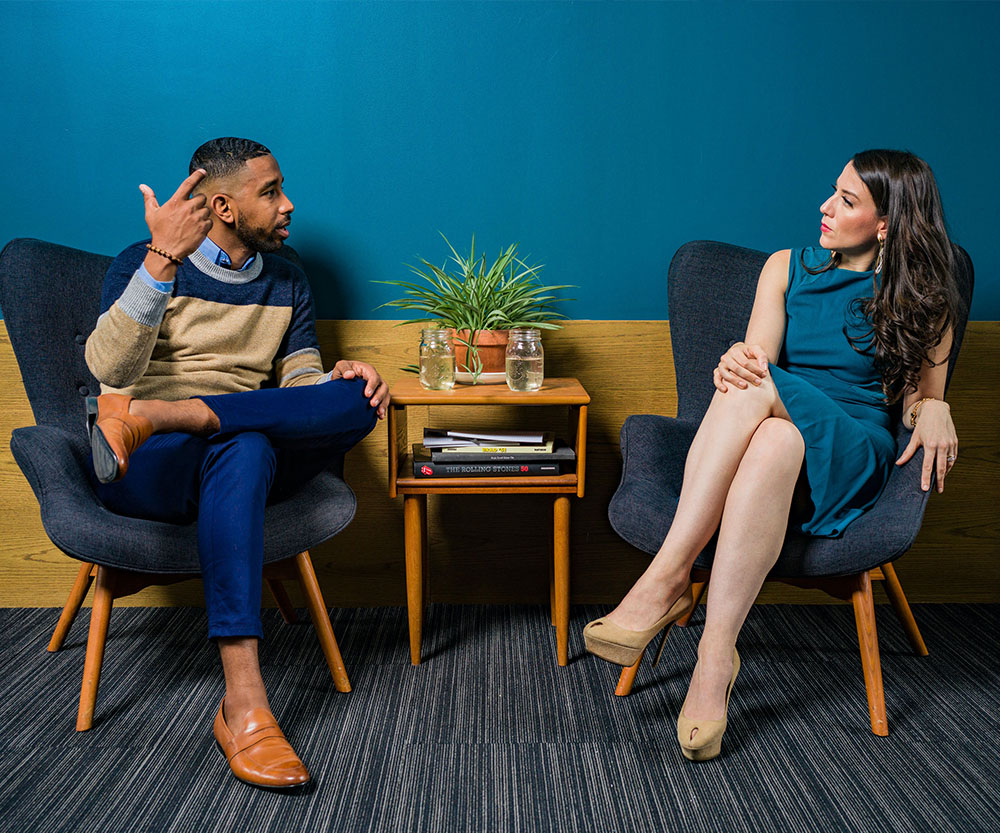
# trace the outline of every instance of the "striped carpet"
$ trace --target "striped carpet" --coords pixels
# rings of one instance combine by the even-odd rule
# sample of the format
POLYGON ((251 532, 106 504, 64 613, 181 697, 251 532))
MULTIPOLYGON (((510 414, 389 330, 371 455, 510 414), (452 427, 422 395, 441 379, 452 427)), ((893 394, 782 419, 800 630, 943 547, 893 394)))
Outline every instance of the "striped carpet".
POLYGON ((395 608, 335 611, 334 624, 355 689, 350 695, 335 692, 310 624, 283 625, 275 611, 266 611, 262 661, 274 712, 315 778, 314 786, 296 795, 256 791, 232 779, 211 737, 211 724, 222 690, 217 654, 203 641, 204 613, 193 609, 118 609, 113 615, 94 729, 83 734, 73 732, 88 618, 84 612, 59 655, 44 652, 56 610, 0 610, 0 761, 0 831, 178 831, 434 831, 601 831, 629 833, 676 831, 1000 831, 1000 654, 1000 606, 921 606, 916 611, 932 656, 914 658, 889 608, 878 611, 891 736, 883 740, 870 734, 853 617, 849 607, 754 607, 739 644, 743 661, 721 758, 701 765, 686 763, 675 744, 674 725, 695 653, 700 617, 686 630, 675 629, 660 667, 641 669, 633 697, 614 698, 614 668, 582 653, 580 627, 603 610, 574 608, 569 668, 554 665, 554 633, 540 607, 433 606, 428 610, 424 664, 414 668, 408 661, 405 611, 395 608))

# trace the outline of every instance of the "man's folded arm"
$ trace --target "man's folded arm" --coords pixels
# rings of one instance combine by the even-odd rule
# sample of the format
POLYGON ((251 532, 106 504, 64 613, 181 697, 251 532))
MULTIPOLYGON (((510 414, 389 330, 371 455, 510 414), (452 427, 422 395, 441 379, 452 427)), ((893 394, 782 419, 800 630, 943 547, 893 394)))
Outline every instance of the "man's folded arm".
POLYGON ((139 379, 146 371, 173 288, 173 283, 155 281, 141 263, 145 250, 136 251, 128 250, 118 257, 109 270, 103 288, 100 314, 95 328, 86 342, 85 356, 89 369, 101 383, 116 388, 127 387, 139 379))

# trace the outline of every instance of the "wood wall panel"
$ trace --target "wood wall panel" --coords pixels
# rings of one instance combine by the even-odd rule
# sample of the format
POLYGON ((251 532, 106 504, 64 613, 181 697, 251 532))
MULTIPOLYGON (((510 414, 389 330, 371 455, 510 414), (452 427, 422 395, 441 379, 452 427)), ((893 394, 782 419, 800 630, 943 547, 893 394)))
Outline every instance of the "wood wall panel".
MULTIPOLYGON (((620 476, 618 434, 623 420, 631 413, 674 413, 676 402, 667 322, 577 321, 545 337, 547 374, 578 377, 591 393, 586 497, 572 502, 572 601, 606 603, 619 599, 649 559, 619 540, 607 522, 606 507, 620 476)), ((1000 523, 997 511, 996 471, 1000 470, 1000 437, 996 416, 1000 411, 1000 322, 972 322, 949 395, 960 437, 960 460, 943 495, 933 495, 917 545, 896 566, 912 602, 1000 602, 1000 523)), ((551 539, 551 498, 542 497, 430 496, 431 599, 444 602, 546 602, 551 539)), ((312 552, 325 597, 331 606, 397 605, 405 603, 401 499, 389 500, 386 490, 387 434, 383 423, 348 457, 347 478, 358 494, 358 515, 346 531, 312 552)), ((0 606, 62 606, 78 565, 55 549, 43 534, 36 501, 9 452, 10 430, 33 422, 4 326, 0 326, 0 606)), ((345 356, 371 361, 392 381, 403 375, 399 367, 416 362, 418 328, 381 321, 321 321, 318 334, 327 364, 345 356)), ((433 421, 564 428, 564 411, 557 409, 498 409, 488 414, 465 408, 434 409, 433 421)), ((121 603, 148 605, 201 604, 200 583, 189 582, 165 588, 150 588, 121 603)), ((775 584, 764 587, 761 602, 828 602, 825 595, 775 584)), ((416 442, 429 418, 428 408, 408 408, 410 440, 416 442)))

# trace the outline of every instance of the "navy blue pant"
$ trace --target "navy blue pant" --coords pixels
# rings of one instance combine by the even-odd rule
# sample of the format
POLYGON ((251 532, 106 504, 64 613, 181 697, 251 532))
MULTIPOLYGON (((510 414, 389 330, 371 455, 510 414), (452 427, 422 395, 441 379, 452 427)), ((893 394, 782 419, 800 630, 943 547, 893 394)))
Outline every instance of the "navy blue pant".
POLYGON ((98 496, 111 512, 165 522, 185 524, 197 519, 199 551, 209 625, 209 637, 262 636, 260 616, 263 557, 263 525, 265 505, 292 492, 321 471, 340 462, 344 454, 374 429, 378 416, 364 395, 365 381, 359 378, 299 387, 270 389, 200 397, 219 418, 220 432, 206 438, 183 433, 155 434, 131 455, 126 476, 113 484, 97 485, 98 496))

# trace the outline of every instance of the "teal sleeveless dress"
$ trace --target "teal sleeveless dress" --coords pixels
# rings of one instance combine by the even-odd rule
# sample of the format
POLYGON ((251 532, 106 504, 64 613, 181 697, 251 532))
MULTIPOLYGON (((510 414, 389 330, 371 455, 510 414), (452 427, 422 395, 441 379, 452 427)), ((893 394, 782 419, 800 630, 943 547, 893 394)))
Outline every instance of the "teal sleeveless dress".
POLYGON ((871 352, 859 354, 848 341, 847 335, 864 336, 869 329, 864 319, 850 308, 853 299, 873 296, 873 273, 834 269, 811 275, 804 267, 817 268, 828 262, 830 252, 821 248, 792 249, 785 297, 787 322, 783 345, 776 365, 769 369, 783 404, 805 441, 804 473, 812 505, 810 514, 793 516, 791 526, 813 536, 835 537, 875 503, 885 486, 894 463, 895 449, 889 414, 871 352))

